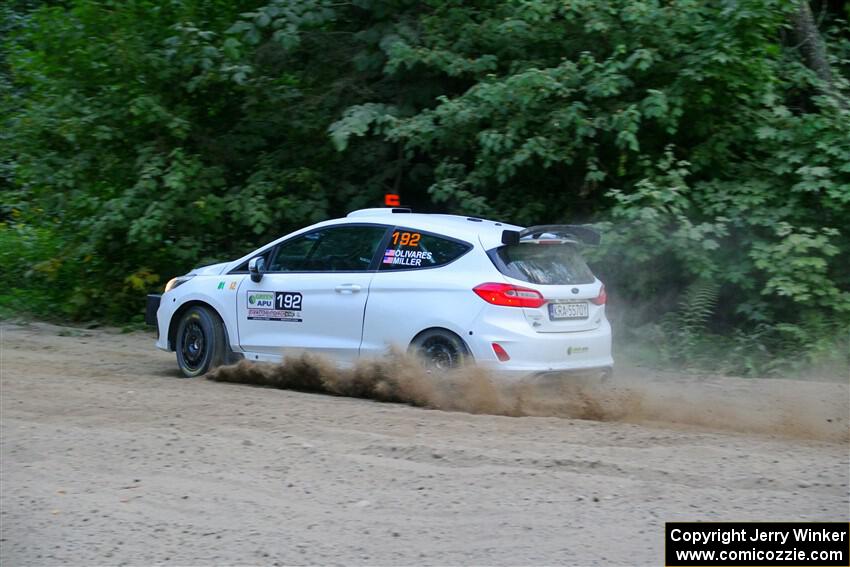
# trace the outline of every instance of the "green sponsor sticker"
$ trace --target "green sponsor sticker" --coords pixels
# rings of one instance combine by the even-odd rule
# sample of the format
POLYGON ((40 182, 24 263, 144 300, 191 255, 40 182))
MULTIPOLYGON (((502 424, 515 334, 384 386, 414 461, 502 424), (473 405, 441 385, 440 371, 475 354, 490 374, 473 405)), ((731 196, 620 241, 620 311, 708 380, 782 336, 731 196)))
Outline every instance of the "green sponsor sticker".
POLYGON ((253 293, 249 293, 248 297, 248 301, 249 305, 257 305, 263 307, 272 307, 274 302, 274 293, 269 293, 255 292, 253 293))

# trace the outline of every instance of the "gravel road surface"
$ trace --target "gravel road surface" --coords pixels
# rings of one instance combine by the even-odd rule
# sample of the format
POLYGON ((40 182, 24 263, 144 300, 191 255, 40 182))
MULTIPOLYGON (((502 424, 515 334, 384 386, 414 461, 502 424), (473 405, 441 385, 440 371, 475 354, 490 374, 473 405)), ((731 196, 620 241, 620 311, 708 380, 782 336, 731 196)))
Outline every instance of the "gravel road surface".
POLYGON ((28 565, 399 564, 489 564, 662 565, 664 521, 707 520, 849 520, 848 383, 719 379, 673 382, 645 390, 638 410, 611 421, 471 414, 177 377, 173 355, 154 350, 152 334, 2 322, 0 404, 0 562, 7 567, 28 565))

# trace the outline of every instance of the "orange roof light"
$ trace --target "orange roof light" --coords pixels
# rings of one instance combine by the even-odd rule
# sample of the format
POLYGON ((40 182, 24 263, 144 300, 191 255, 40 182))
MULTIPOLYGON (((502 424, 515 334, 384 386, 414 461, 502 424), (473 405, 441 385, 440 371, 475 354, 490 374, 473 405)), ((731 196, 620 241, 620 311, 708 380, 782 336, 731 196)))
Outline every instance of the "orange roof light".
POLYGON ((385 196, 384 202, 385 206, 391 207, 395 207, 400 206, 400 197, 398 194, 388 193, 385 196))

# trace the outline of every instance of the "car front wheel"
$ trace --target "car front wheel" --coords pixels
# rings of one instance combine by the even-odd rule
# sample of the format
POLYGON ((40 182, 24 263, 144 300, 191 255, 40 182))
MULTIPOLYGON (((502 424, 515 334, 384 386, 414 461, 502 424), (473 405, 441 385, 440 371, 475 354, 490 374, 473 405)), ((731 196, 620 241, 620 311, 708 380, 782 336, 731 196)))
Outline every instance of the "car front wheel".
POLYGON ((223 364, 225 360, 226 350, 225 336, 223 325, 218 315, 211 310, 201 306, 193 306, 186 311, 181 318, 177 330, 175 348, 178 364, 183 374, 187 377, 194 377, 202 375, 214 368, 223 364))

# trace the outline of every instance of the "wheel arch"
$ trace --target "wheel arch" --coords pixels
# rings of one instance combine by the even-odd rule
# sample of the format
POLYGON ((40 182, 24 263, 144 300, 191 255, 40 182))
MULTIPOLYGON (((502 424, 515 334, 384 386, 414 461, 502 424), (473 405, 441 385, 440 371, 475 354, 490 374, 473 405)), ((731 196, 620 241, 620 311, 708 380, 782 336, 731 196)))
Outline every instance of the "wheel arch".
POLYGON ((467 341, 458 333, 453 330, 446 327, 435 325, 421 330, 411 339, 408 345, 408 349, 410 349, 417 339, 426 333, 437 331, 446 333, 452 335, 457 338, 464 347, 465 347, 467 356, 474 361, 474 355, 467 341))
POLYGON ((211 304, 201 300, 195 299, 184 302, 178 307, 172 315, 169 324, 167 339, 169 351, 175 351, 175 343, 176 335, 180 320, 185 312, 191 308, 196 306, 206 308, 216 315, 221 323, 224 330, 224 335, 228 352, 232 352, 229 333, 226 322, 219 311, 211 304))

